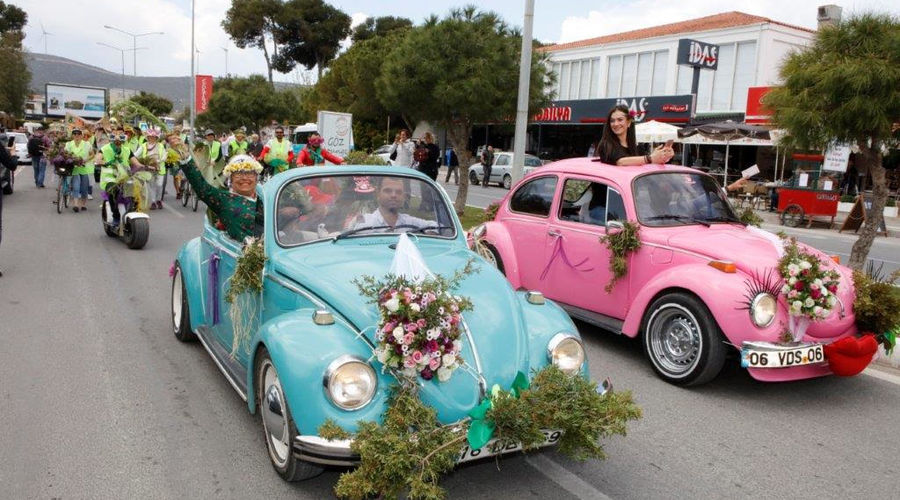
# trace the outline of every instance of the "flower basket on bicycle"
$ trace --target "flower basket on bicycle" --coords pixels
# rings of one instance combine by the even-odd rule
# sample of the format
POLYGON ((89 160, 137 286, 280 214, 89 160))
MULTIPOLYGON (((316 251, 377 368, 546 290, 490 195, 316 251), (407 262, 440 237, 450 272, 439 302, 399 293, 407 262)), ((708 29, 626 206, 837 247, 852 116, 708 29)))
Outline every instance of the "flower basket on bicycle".
POLYGON ((51 160, 53 164, 55 173, 60 176, 68 176, 72 175, 72 172, 75 167, 83 165, 83 159, 74 156, 66 152, 55 155, 51 160))

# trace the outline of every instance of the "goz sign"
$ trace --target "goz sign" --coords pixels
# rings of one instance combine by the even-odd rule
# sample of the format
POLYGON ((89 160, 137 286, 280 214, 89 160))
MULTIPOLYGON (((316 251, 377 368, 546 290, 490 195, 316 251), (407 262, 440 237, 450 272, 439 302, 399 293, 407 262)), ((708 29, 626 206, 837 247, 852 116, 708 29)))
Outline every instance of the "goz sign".
POLYGON ((678 48, 677 61, 677 65, 685 65, 705 69, 716 70, 718 62, 719 46, 689 39, 680 39, 678 48))

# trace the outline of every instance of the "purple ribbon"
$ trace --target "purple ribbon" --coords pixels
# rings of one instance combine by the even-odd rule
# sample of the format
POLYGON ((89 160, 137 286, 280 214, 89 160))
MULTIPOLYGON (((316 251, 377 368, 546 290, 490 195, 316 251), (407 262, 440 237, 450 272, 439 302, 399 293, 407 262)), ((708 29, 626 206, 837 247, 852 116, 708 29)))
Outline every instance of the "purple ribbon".
POLYGON ((218 263, 220 259, 218 251, 211 253, 208 262, 208 270, 207 274, 209 291, 208 298, 206 305, 206 312, 207 318, 212 318, 212 325, 218 324, 219 320, 219 305, 218 301, 219 297, 218 288, 218 263))
POLYGON ((563 236, 557 236, 553 251, 550 258, 545 267, 539 279, 543 281, 549 272, 550 269, 557 257, 560 257, 565 264, 570 268, 582 272, 592 271, 593 267, 585 269, 579 269, 579 267, 585 264, 589 259, 586 257, 582 260, 574 264, 571 263, 563 247, 563 236))

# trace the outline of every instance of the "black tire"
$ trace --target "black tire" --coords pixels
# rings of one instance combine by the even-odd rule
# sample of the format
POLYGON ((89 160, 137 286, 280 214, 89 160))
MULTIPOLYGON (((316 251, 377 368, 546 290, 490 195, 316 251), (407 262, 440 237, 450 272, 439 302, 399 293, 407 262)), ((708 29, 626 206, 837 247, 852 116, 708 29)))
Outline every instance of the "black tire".
POLYGON ((643 346, 654 370, 660 378, 674 385, 687 386, 704 384, 716 377, 723 367, 726 354, 726 346, 720 330, 715 320, 703 302, 695 296, 685 292, 673 292, 662 296, 653 301, 645 314, 646 321, 643 336, 643 346))
POLYGON ((257 402, 262 422, 264 437, 271 464, 276 471, 285 481, 293 482, 312 478, 322 473, 323 468, 311 463, 298 459, 293 452, 293 442, 299 434, 281 388, 276 369, 266 349, 262 348, 258 354, 255 373, 257 402), (276 384, 272 384, 272 375, 276 384))
POLYGON ((800 205, 792 204, 786 207, 781 216, 782 224, 789 227, 796 227, 800 225, 804 222, 804 210, 800 205))
POLYGON ((199 204, 199 199, 194 192, 193 194, 192 192, 192 210, 193 212, 197 212, 199 204))
POLYGON ((140 249, 144 247, 149 237, 149 220, 145 218, 137 218, 122 222, 125 224, 124 233, 124 240, 127 246, 131 249, 140 249))
POLYGON ((469 173, 469 180, 471 185, 479 185, 478 177, 476 173, 475 172, 470 170, 469 173))
POLYGON ((101 223, 103 227, 104 231, 107 236, 115 238, 119 235, 115 230, 106 223, 107 218, 108 202, 103 202, 101 210, 101 223))
POLYGON ((64 192, 62 197, 63 199, 63 203, 65 208, 69 208, 69 200, 71 196, 70 194, 71 190, 71 181, 66 181, 64 188, 65 186, 64 192))
POLYGON ((491 245, 485 241, 476 242, 476 246, 474 249, 482 258, 501 272, 501 274, 505 274, 504 266, 501 258, 497 250, 491 245))
POLYGON ((61 214, 63 209, 62 205, 63 201, 62 198, 64 198, 62 180, 61 180, 57 187, 56 206, 57 214, 61 214))
POLYGON ((181 203, 183 207, 187 207, 188 204, 190 199, 191 193, 188 189, 184 187, 184 184, 182 184, 182 194, 181 203))
POLYGON ((501 185, 504 188, 508 190, 511 189, 512 180, 510 175, 506 173, 503 177, 501 185))
POLYGON ((175 338, 182 342, 192 342, 196 340, 196 336, 191 327, 190 322, 190 314, 186 288, 183 281, 183 274, 179 263, 175 264, 172 286, 172 316, 173 330, 175 338))
POLYGON ((8 180, 7 185, 3 189, 3 195, 9 195, 13 194, 14 190, 14 185, 15 175, 12 170, 7 170, 8 180))

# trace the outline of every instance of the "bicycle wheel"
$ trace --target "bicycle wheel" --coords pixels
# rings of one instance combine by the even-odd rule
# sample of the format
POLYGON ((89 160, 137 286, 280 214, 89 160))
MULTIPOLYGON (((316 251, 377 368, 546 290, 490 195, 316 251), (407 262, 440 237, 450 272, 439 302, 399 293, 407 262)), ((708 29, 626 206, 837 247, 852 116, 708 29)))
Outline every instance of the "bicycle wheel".
POLYGON ((182 193, 181 202, 183 207, 187 207, 188 205, 191 194, 190 188, 190 184, 186 180, 182 180, 180 184, 181 192, 182 193))
POLYGON ((57 213, 61 215, 62 209, 62 205, 63 201, 62 199, 64 195, 64 187, 65 177, 61 176, 58 183, 56 201, 55 201, 57 213))
POLYGON ((64 207, 67 208, 69 207, 69 200, 71 196, 71 192, 70 177, 65 175, 63 183, 63 192, 64 190, 63 199, 64 207))

